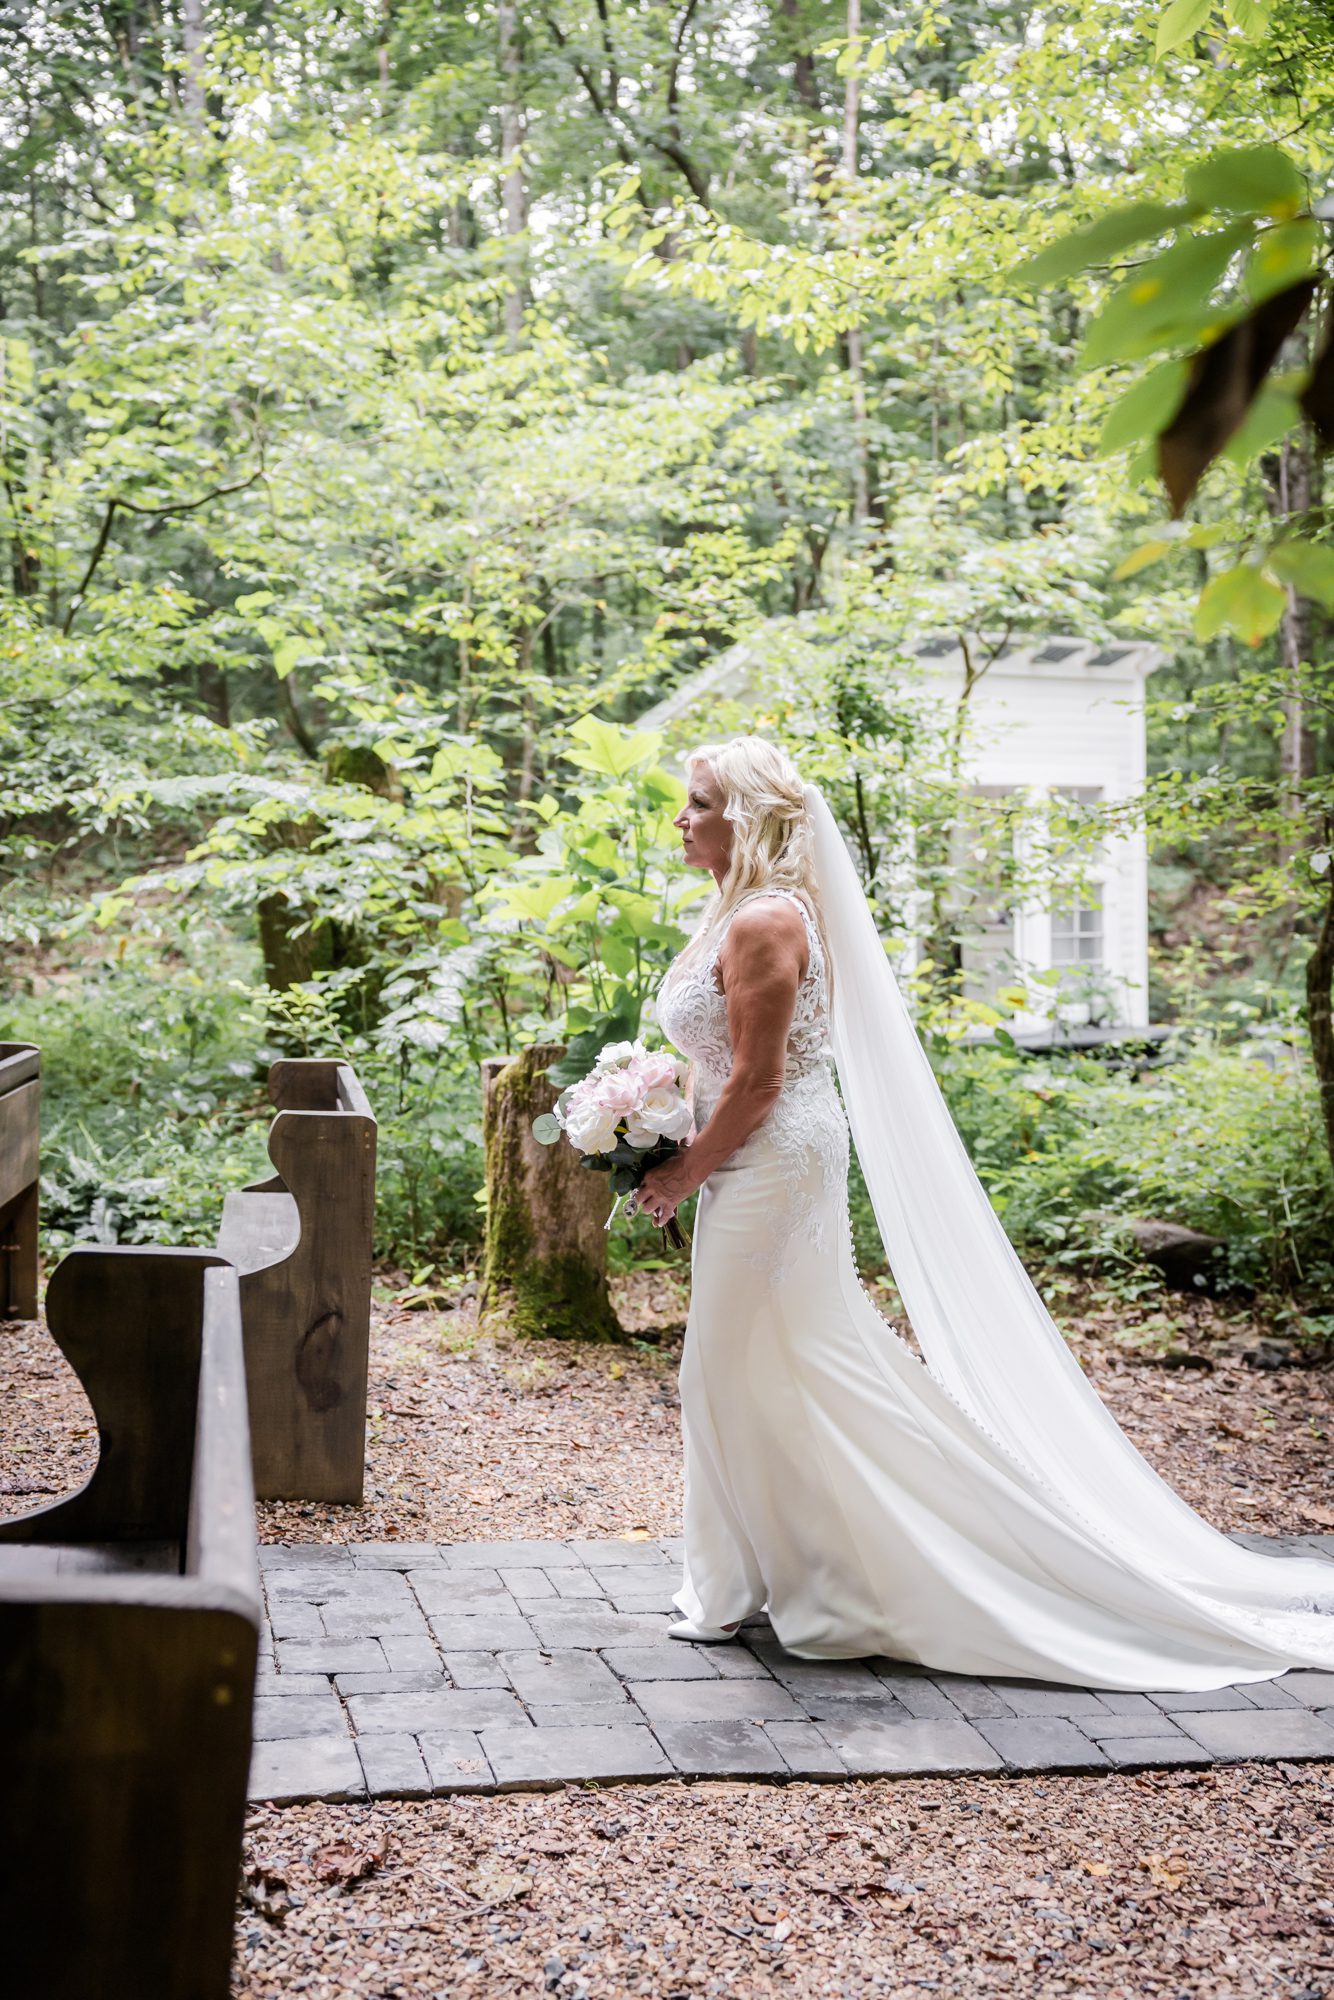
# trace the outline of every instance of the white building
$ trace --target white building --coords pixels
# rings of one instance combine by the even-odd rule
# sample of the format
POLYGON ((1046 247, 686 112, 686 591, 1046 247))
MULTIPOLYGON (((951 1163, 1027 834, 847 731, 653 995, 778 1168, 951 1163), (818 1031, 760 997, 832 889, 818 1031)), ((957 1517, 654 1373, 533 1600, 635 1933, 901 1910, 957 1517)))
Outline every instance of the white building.
MULTIPOLYGON (((970 694, 966 781, 986 794, 1071 795, 1084 803, 1114 803, 1141 790, 1145 774, 1144 682, 1162 658, 1158 648, 1138 641, 1104 645, 1068 636, 1017 642, 995 659, 970 694)), ((1053 1013, 1053 985, 1032 976, 1059 971, 1060 1016, 1073 1026, 1086 1019, 1133 1028, 1149 1023, 1146 843, 1141 832, 1106 840, 1081 893, 1055 891, 1043 902, 997 911, 963 949, 970 990, 981 996, 1008 983, 1029 984, 1033 1006, 1014 1021, 1016 1028, 1035 1027, 1053 1013)), ((637 726, 669 729, 674 741, 688 720, 693 738, 746 727, 746 712, 763 697, 762 640, 737 644, 684 682, 637 721, 637 726)), ((964 658, 953 639, 928 639, 914 649, 928 687, 939 682, 941 701, 953 705, 963 684, 964 658)))

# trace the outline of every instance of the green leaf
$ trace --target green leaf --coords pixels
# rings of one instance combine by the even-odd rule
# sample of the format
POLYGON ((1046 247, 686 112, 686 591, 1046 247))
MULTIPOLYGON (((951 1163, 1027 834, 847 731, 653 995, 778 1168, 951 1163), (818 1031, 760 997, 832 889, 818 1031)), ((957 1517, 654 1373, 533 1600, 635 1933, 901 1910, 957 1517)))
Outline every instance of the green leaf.
POLYGON ((1212 9, 1212 0, 1173 0, 1158 22, 1155 45, 1155 56, 1159 59, 1193 37, 1196 32, 1208 22, 1212 9))
POLYGON ((636 954, 633 940, 609 931, 604 932, 599 942, 600 956, 609 969, 619 977, 628 976, 635 968, 636 954))
POLYGON ((1249 645, 1255 646, 1278 627, 1286 605, 1285 591, 1255 564, 1243 563, 1212 578, 1202 592, 1193 621, 1196 638, 1207 640, 1229 629, 1249 645))
POLYGON ((550 1112, 543 1112, 532 1121, 532 1132, 535 1139, 542 1145, 551 1145, 563 1136, 563 1129, 558 1119, 550 1112))
POLYGON ((275 601, 275 595, 271 590, 263 589, 238 597, 235 601, 235 610, 244 617, 262 609, 275 601))
POLYGON ((536 921, 544 921, 555 907, 576 885, 573 877, 565 876, 554 876, 531 883, 508 883, 503 886, 504 901, 499 906, 501 915, 514 915, 536 921))
POLYGON ((1120 397, 1105 419, 1098 441, 1098 452, 1104 454, 1122 449, 1148 435, 1154 435, 1170 423, 1182 399, 1188 374, 1188 364, 1182 359, 1170 359, 1156 365, 1120 397))
POLYGON ((661 732, 627 730, 590 714, 583 717, 571 727, 570 734, 581 747, 565 753, 568 759, 581 767, 619 778, 657 753, 662 740, 661 732))
POLYGON ((1234 26, 1251 42, 1261 41, 1269 31, 1271 15, 1271 0, 1225 0, 1225 13, 1234 26))
POLYGON ((281 641, 273 650, 273 667, 279 679, 284 679, 295 669, 306 649, 306 642, 298 637, 289 637, 281 641))
POLYGON ((1266 567, 1284 583, 1290 584, 1299 595, 1313 600, 1334 612, 1334 547, 1294 539, 1285 540, 1273 546, 1265 559, 1266 567))
POLYGON ((1220 151, 1191 170, 1186 177, 1186 198, 1200 208, 1250 215, 1270 214, 1285 217, 1296 212, 1305 202, 1302 178, 1291 158, 1275 145, 1260 145, 1220 151))
POLYGON ((548 926, 550 931, 557 932, 578 924, 595 921, 602 896, 601 888, 594 887, 580 896, 565 910, 551 917, 548 926))
POLYGON ((1257 454, 1287 434, 1300 421, 1300 409, 1296 398, 1267 383, 1256 396, 1242 422, 1219 455, 1229 463, 1240 466, 1246 464, 1257 454))
POLYGON ((1143 265, 1120 286, 1087 331, 1080 356, 1080 366, 1089 367, 1142 352, 1169 333, 1178 334, 1191 328, 1192 321, 1203 315, 1207 323, 1209 298, 1238 251, 1252 238, 1251 222, 1242 220, 1216 231, 1188 235, 1143 265))
POLYGON ((1170 540, 1156 539, 1142 544, 1120 563, 1113 572, 1113 579, 1119 581, 1129 578, 1160 559, 1178 544, 1170 540))
POLYGON ((1248 294, 1257 302, 1284 289, 1313 270, 1320 246, 1320 228, 1313 218, 1304 217, 1269 228, 1260 236, 1245 271, 1243 282, 1248 294))
POLYGON ((1160 236, 1185 216, 1183 206, 1140 201, 1117 209, 1056 242, 1014 268, 1010 274, 1011 282, 1036 287, 1052 284, 1093 265, 1108 262, 1133 245, 1160 236))

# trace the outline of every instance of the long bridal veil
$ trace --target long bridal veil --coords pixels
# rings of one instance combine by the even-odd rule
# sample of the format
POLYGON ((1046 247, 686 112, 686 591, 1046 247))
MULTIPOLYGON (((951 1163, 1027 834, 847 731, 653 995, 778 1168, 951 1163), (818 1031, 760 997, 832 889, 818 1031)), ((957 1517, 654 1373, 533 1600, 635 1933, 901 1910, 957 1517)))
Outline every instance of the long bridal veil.
POLYGON ((817 877, 833 972, 831 1039, 848 1119, 890 1266, 929 1371, 960 1406, 1023 1471, 1051 1507, 1102 1551, 1177 1590, 1183 1626, 1207 1628, 1307 1664, 1334 1667, 1334 1569, 1317 1557, 1277 1559, 1239 1547, 1204 1522, 1148 1465, 1105 1407, 1066 1345, 1001 1226, 958 1135, 885 953, 856 871, 830 809, 817 787, 807 786, 817 877))

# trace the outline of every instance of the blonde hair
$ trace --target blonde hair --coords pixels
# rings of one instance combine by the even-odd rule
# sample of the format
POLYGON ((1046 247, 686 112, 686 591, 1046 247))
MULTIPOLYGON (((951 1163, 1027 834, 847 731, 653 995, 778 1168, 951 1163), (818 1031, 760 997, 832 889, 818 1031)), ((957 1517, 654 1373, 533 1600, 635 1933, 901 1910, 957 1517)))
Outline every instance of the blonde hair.
POLYGON ((722 744, 700 746, 686 755, 687 774, 699 763, 708 763, 724 794, 724 816, 734 828, 729 868, 687 951, 690 957, 717 931, 744 897, 759 890, 789 890, 801 898, 817 926, 829 977, 831 965, 815 875, 813 831, 800 774, 786 754, 761 736, 737 736, 722 744))

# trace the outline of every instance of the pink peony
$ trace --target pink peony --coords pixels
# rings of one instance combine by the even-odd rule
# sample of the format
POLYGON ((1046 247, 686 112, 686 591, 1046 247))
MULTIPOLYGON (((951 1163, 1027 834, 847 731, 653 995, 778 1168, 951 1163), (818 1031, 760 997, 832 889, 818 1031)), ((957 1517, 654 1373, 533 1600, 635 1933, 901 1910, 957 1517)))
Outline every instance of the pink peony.
POLYGON ((677 1064, 675 1058, 664 1051, 651 1051, 632 1066, 632 1073, 637 1073, 646 1089, 675 1086, 677 1082, 677 1064))

